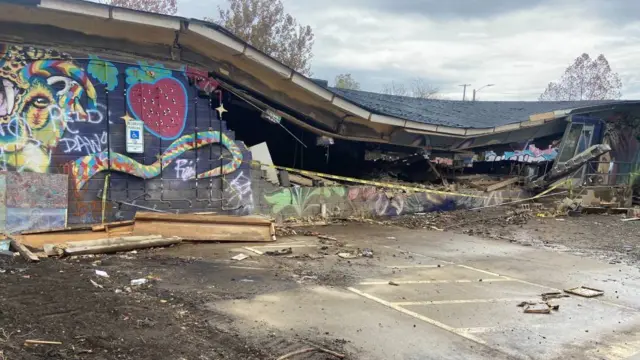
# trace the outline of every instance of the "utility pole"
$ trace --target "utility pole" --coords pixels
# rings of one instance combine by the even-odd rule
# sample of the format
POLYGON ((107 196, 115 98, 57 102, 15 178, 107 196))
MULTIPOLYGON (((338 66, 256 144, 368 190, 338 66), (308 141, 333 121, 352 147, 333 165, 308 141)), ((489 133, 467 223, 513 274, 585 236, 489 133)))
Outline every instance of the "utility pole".
POLYGON ((488 87, 494 86, 496 84, 489 84, 485 85, 476 90, 477 89, 473 89, 473 96, 472 101, 476 101, 476 93, 483 89, 483 88, 488 87))
MULTIPOLYGON (((463 96, 462 101, 465 101, 466 99, 466 90, 467 86, 471 86, 471 84, 460 84, 462 85, 458 85, 463 87, 463 96)), ((474 92, 474 97, 475 95, 475 90, 474 92)))

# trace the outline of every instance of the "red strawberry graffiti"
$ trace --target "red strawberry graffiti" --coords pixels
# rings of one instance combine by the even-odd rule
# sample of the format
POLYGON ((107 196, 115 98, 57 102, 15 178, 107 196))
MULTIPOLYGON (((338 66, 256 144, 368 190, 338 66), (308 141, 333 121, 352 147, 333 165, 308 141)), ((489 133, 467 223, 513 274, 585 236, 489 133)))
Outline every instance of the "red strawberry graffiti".
POLYGON ((164 77, 152 82, 140 82, 130 85, 127 94, 127 98, 129 109, 135 118, 143 121, 147 130, 153 134, 165 140, 171 140, 180 136, 185 127, 187 112, 187 92, 183 84, 178 80, 172 77, 164 77))

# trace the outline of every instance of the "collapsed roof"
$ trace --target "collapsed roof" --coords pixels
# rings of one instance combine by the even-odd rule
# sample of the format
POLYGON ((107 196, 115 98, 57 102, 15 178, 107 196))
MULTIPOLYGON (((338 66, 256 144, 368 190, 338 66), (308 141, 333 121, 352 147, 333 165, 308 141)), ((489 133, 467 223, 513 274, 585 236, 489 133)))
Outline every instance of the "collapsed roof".
POLYGON ((254 48, 218 25, 199 20, 143 12, 80 0, 0 0, 0 41, 18 42, 111 54, 125 59, 150 58, 182 66, 186 64, 207 69, 229 90, 262 108, 277 112, 285 119, 316 134, 344 139, 416 147, 450 150, 462 150, 499 143, 518 141, 562 132, 565 126, 564 119, 569 115, 595 109, 610 109, 636 102, 468 102, 441 100, 428 100, 326 88, 254 48))

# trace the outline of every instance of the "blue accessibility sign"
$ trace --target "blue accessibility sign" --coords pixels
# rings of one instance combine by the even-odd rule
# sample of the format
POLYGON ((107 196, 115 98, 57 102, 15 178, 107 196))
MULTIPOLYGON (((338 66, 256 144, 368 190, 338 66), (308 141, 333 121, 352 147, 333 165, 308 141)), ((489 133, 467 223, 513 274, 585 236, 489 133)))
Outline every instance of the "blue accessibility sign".
POLYGON ((130 138, 134 140, 139 140, 140 138, 140 131, 138 130, 130 130, 130 138))

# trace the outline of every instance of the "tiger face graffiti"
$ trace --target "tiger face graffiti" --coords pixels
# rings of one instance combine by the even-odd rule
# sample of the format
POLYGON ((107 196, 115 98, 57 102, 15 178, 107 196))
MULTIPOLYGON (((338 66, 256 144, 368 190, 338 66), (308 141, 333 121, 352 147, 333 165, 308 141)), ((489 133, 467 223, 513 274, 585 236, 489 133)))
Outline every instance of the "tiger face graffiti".
POLYGON ((97 94, 94 87, 87 77, 83 69, 75 64, 69 55, 52 50, 42 50, 34 48, 9 45, 1 45, 0 50, 0 149, 4 157, 5 167, 9 166, 19 170, 46 172, 50 162, 51 150, 56 147, 67 127, 66 120, 70 114, 77 119, 87 118, 87 108, 95 107, 97 94))

